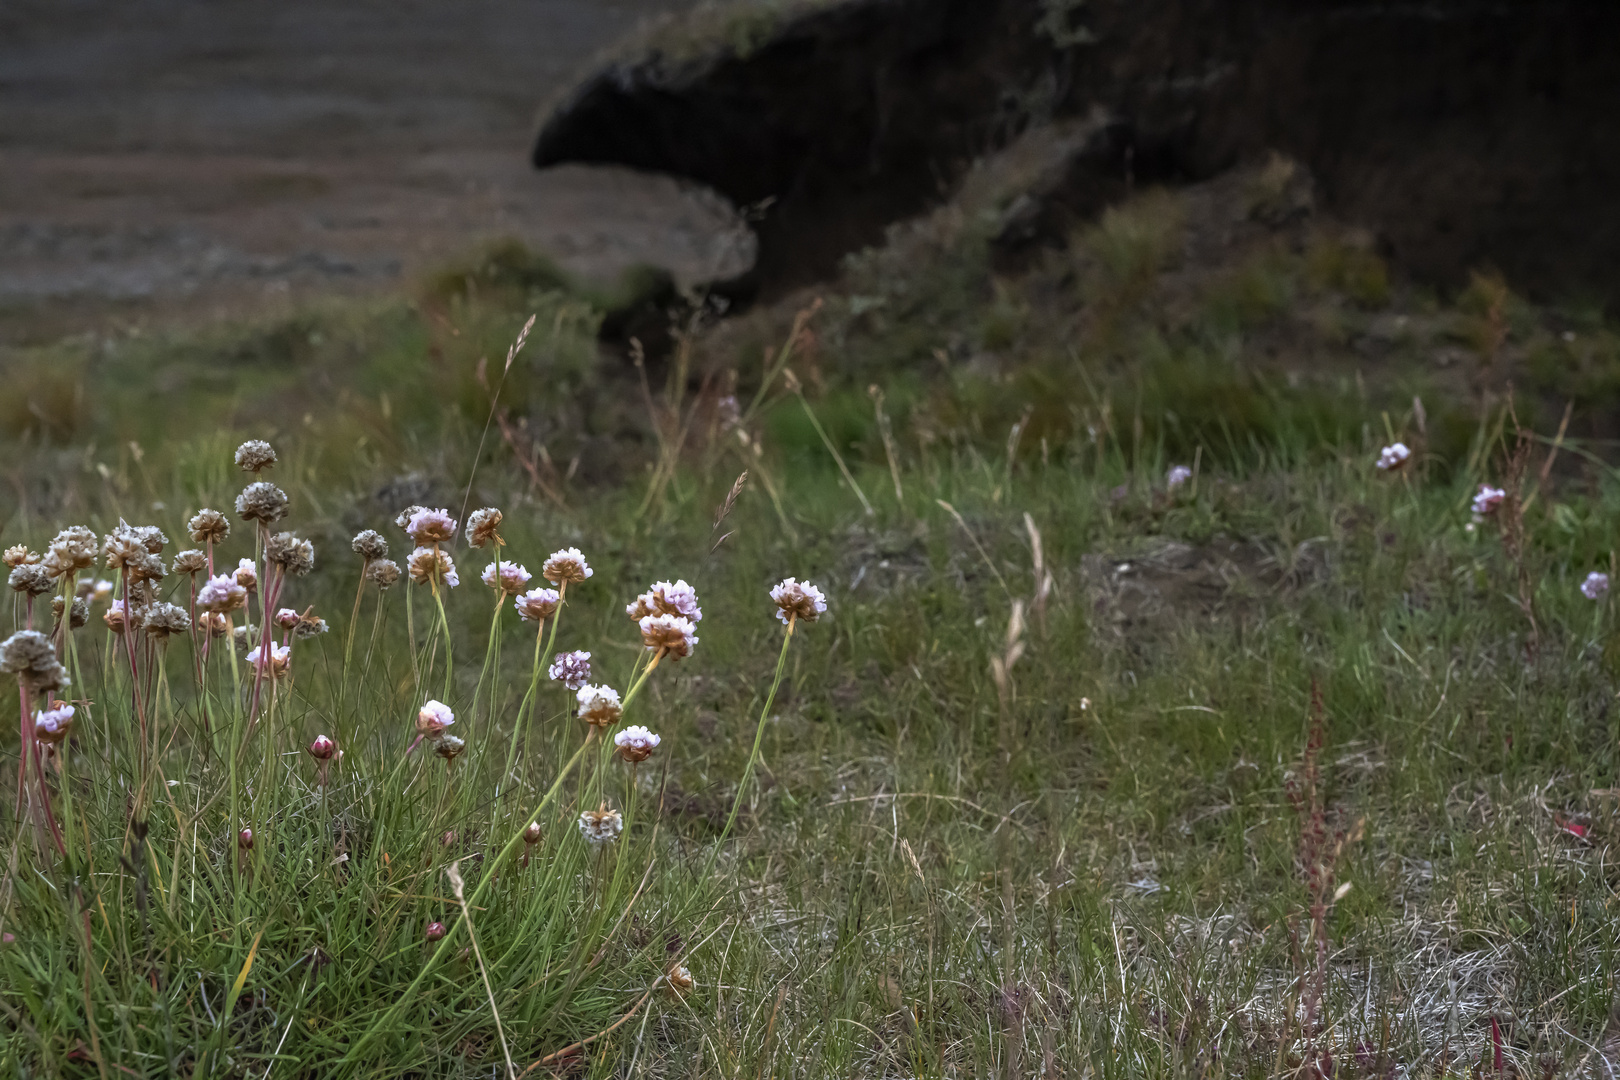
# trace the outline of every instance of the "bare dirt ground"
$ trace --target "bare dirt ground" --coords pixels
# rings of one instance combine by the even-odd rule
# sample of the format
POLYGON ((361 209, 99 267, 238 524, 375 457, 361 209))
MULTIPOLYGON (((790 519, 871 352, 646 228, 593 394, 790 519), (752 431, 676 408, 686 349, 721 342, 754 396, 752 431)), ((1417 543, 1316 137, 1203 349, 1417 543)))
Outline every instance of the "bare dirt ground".
POLYGON ((255 312, 308 297, 389 287, 501 237, 517 237, 583 275, 606 280, 637 261, 664 266, 686 281, 722 275, 747 255, 747 234, 723 200, 663 178, 574 166, 536 172, 527 162, 539 104, 573 79, 592 56, 644 19, 682 8, 689 0, 278 0, 13 0, 0 13, 0 343, 18 343, 86 329, 255 312))

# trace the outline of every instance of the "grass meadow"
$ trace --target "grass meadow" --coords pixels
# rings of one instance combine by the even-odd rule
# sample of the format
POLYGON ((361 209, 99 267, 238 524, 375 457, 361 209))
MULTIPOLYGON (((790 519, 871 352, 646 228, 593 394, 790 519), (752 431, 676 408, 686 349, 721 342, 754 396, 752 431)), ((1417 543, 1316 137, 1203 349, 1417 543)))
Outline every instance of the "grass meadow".
POLYGON ((823 294, 722 326, 689 319, 669 352, 639 366, 598 355, 598 310, 577 295, 505 280, 311 312, 269 325, 73 340, 11 354, 4 545, 46 554, 61 528, 93 529, 96 559, 10 601, 10 620, 50 635, 72 685, 23 704, 76 710, 60 742, 5 739, 0 1058, 10 1076, 771 1077, 1600 1076, 1619 1039, 1610 1025, 1620 940, 1613 914, 1620 646, 1610 594, 1582 584, 1613 567, 1620 494, 1600 435, 1609 329, 1515 299, 1485 277, 1450 301, 1400 291, 1353 245, 1269 248, 1191 286, 1166 254, 1189 214, 1155 195, 1014 275, 992 270, 971 227, 901 272, 870 252, 823 294), (287 673, 258 675, 246 649, 198 621, 197 575, 174 566, 202 509, 226 512, 232 531, 209 551, 217 571, 250 560, 258 583, 231 627, 289 608, 287 673), (479 580, 496 555, 531 572, 570 547, 592 567, 538 623, 479 580), (649 648, 627 608, 656 581, 695 588, 697 644, 649 648), (243 439, 269 439, 287 514, 262 528, 233 510, 254 475, 232 463, 243 439), (409 580, 406 508, 447 508, 459 531, 436 543, 459 574, 409 580), (568 650, 590 651, 591 682, 617 689, 624 712, 598 729, 548 667, 568 650), (133 574, 136 593, 190 615, 190 628, 111 630, 105 616, 133 574), (820 586, 828 610, 787 633, 770 590, 788 576, 820 586), (103 543, 123 523, 162 530, 160 579, 137 552, 109 571, 103 543), (1410 320, 1394 348, 1463 358, 1412 377, 1398 353, 1356 358, 1399 315, 1410 320), (350 540, 369 528, 407 573, 382 590, 350 540), (88 582, 88 622, 57 632, 49 601, 88 582), (501 545, 468 546, 468 512, 499 507, 501 545), (627 723, 661 737, 640 763, 612 751, 627 723), (313 544, 313 570, 278 540, 284 529, 313 544), (442 732, 419 717, 431 699, 456 715, 442 732), (1399 440, 1412 457, 1380 471, 1380 449, 1399 440), (1261 344, 1291 341, 1293 374, 1261 344), (535 328, 508 366, 508 349, 531 313, 535 328), (1574 368, 1546 357, 1593 343, 1574 368), (1475 513, 1481 483, 1503 489, 1475 513))

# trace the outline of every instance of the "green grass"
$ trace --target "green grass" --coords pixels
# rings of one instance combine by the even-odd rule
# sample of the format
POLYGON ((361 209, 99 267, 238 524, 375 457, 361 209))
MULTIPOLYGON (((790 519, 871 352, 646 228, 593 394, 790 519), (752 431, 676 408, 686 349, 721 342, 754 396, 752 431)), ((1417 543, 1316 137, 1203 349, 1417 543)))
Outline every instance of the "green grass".
MULTIPOLYGON (((1360 380, 1332 347, 1393 304, 1413 318, 1413 350, 1507 329, 1502 359, 1562 380, 1549 341, 1579 350, 1596 396, 1611 332, 1599 319, 1565 342, 1550 312, 1506 302, 1485 282, 1447 307, 1399 292, 1363 247, 1328 244, 1241 261, 1189 289, 1165 220, 1197 226, 1156 194, 1020 275, 992 278, 972 229, 907 271, 890 251, 856 259, 792 367, 877 513, 866 516, 795 399, 768 395, 746 446, 700 417, 675 477, 642 509, 654 457, 636 374, 595 357, 593 306, 530 281, 534 294, 336 308, 268 327, 67 349, 78 367, 31 355, 12 374, 81 389, 18 415, 1 543, 44 545, 61 524, 157 523, 173 539, 199 506, 227 507, 244 479, 228 462, 237 437, 273 435, 296 530, 316 541, 316 572, 290 584, 286 604, 325 616, 333 632, 294 646, 294 677, 267 724, 241 735, 239 685, 219 650, 199 697, 188 642, 172 641, 155 721, 162 747, 142 837, 132 825, 138 724, 99 615, 75 636, 83 711, 52 803, 73 836, 69 860, 6 815, 0 957, 0 1066, 16 1075, 487 1076, 504 1072, 493 1014, 444 872, 459 857, 500 1020, 518 1070, 637 1011, 564 1068, 588 1076, 1276 1076, 1297 1071, 1310 900, 1294 803, 1321 688, 1323 828, 1353 834, 1337 864, 1321 1031, 1340 1076, 1493 1072, 1492 1017, 1517 1074, 1562 1074, 1608 1038, 1620 941, 1609 909, 1620 747, 1616 613, 1577 592, 1587 571, 1611 568, 1620 494, 1599 439, 1575 439, 1542 484, 1543 441, 1530 459, 1524 555, 1538 632, 1518 605, 1518 570, 1494 518, 1470 528, 1468 501, 1479 481, 1502 482, 1513 429, 1502 404, 1426 383, 1423 421, 1398 363, 1360 380), (428 593, 366 591, 350 668, 342 656, 360 565, 347 540, 365 526, 405 544, 391 517, 413 501, 459 509, 474 469, 470 506, 502 506, 507 555, 536 570, 551 550, 578 544, 597 572, 570 592, 558 647, 591 649, 598 677, 626 690, 641 649, 623 606, 656 578, 693 582, 705 611, 694 656, 655 670, 627 717, 664 737, 638 776, 592 752, 564 771, 583 734, 549 682, 506 793, 494 798, 533 663, 532 626, 503 611, 493 679, 481 682, 492 600, 475 582, 486 557, 454 545, 463 580, 446 604, 452 671, 428 593), (766 590, 790 574, 827 590, 829 617, 796 630, 752 782, 742 785, 783 637, 766 590), (506 345, 531 305, 542 317, 500 395, 554 464, 545 495, 485 418, 506 345), (447 696, 469 745, 452 769, 421 749, 400 765, 422 698, 447 696), (572 822, 605 798, 628 812, 626 836, 597 859, 572 822), (1280 328, 1333 327, 1301 348, 1318 365, 1299 379, 1262 347, 1280 328), (545 837, 526 868, 495 858, 538 805, 545 837), (346 751, 323 793, 304 747, 322 732, 346 751), (1371 462, 1392 435, 1419 448, 1409 474, 1381 476, 1371 462), (881 382, 894 423, 898 494, 866 384, 881 382), (1054 587, 1043 606, 1025 516, 1038 528, 1054 587), (996 681, 1015 607, 1025 625, 1007 683, 996 681), (744 465, 753 473, 732 514, 716 529, 714 512, 744 465), (676 956, 697 982, 683 997, 656 985, 676 956), (1198 462, 1196 480, 1169 492, 1165 469, 1198 462), (433 919, 455 926, 442 953, 422 938, 433 919), (237 822, 256 823, 251 858, 237 860, 237 822), (232 818, 229 750, 243 744, 232 818)), ((698 355, 752 396, 766 319, 698 355)), ((253 553, 243 525, 221 555, 253 553)))

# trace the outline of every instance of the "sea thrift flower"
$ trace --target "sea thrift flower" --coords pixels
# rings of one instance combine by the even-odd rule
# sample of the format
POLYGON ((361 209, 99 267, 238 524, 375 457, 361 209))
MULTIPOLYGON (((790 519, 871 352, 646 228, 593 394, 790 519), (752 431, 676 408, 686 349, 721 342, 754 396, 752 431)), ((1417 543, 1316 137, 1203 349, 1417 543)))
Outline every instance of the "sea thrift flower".
POLYGON ((84 526, 73 526, 61 531, 52 541, 43 560, 43 567, 54 577, 60 577, 94 565, 97 551, 97 538, 94 532, 84 526))
POLYGON ((28 562, 37 561, 39 557, 29 552, 26 545, 19 544, 6 548, 2 559, 7 567, 14 568, 28 562))
POLYGON ((434 748, 436 753, 448 761, 452 761, 465 750, 465 741, 459 737, 446 734, 439 738, 434 748))
POLYGON ((672 990, 678 995, 691 990, 695 984, 694 978, 686 966, 675 964, 666 975, 666 981, 672 990))
POLYGON ((542 839, 543 831, 538 821, 531 821, 526 827, 522 834, 524 842, 529 845, 537 843, 542 839))
POLYGON ((1474 514, 1482 517, 1493 514, 1505 498, 1505 490, 1482 483, 1472 502, 1472 510, 1474 514))
POLYGON ((275 485, 264 481, 257 481, 248 485, 235 501, 236 512, 244 521, 257 521, 269 527, 286 515, 289 500, 285 492, 275 485))
POLYGON ((258 585, 258 577, 255 563, 250 559, 244 558, 239 560, 238 566, 234 573, 235 581, 249 593, 256 592, 258 585))
POLYGON ((323 762, 331 759, 336 751, 336 743, 326 735, 317 735, 308 748, 308 753, 316 759, 323 762))
POLYGON ((278 459, 276 453, 269 443, 262 440, 249 440, 238 447, 234 458, 236 465, 244 471, 257 473, 274 465, 278 459))
POLYGON ((409 520, 404 529, 416 544, 423 545, 446 542, 453 538, 457 530, 457 522, 445 509, 419 509, 409 520))
POLYGON ((224 514, 212 509, 202 509, 188 521, 188 534, 193 542, 201 544, 224 542, 228 537, 230 532, 230 521, 224 514))
POLYGON ((560 603, 560 596, 556 590, 541 587, 534 589, 516 598, 515 607, 522 620, 529 621, 541 621, 556 613, 560 603))
POLYGON ((786 625, 793 619, 805 622, 814 622, 828 609, 823 593, 815 586, 807 582, 799 582, 790 576, 771 590, 771 597, 778 607, 777 618, 786 625))
POLYGON ((1388 446, 1383 447, 1377 460, 1377 468, 1386 471, 1396 470, 1405 465, 1411 457, 1411 450, 1403 442, 1396 442, 1388 446))
POLYGON ((300 539, 292 532, 281 532, 270 537, 266 543, 265 556, 267 562, 279 565, 290 576, 301 577, 308 574, 314 567, 314 551, 311 541, 300 539))
POLYGON ((231 628, 230 618, 225 614, 216 612, 198 612, 198 623, 199 629, 205 630, 213 637, 223 637, 231 628))
POLYGON ((402 530, 408 531, 411 519, 417 514, 424 511, 426 508, 413 504, 400 512, 394 520, 395 525, 402 530))
POLYGON ((159 640, 166 640, 171 634, 186 633, 192 626, 190 617, 184 609, 174 604, 165 602, 152 605, 143 613, 143 626, 149 636, 159 640))
POLYGON ((1184 465, 1176 465, 1169 469, 1166 476, 1166 485, 1169 490, 1175 490, 1192 479, 1192 470, 1184 465))
POLYGON ((89 601, 81 597, 75 597, 71 603, 71 607, 65 604, 63 596, 57 596, 52 599, 52 612, 59 624, 66 610, 68 616, 70 629, 78 629, 87 624, 89 616, 89 601))
POLYGON ((437 700, 428 700, 419 711, 416 726, 419 735, 430 737, 436 736, 455 723, 455 716, 448 706, 437 700))
POLYGON ((579 815, 578 824, 582 837, 594 847, 598 848, 617 839, 623 828, 623 819, 619 812, 603 808, 596 810, 588 810, 579 815))
POLYGON ((196 606, 203 611, 222 614, 245 607, 248 593, 235 576, 220 575, 209 579, 197 593, 196 606))
POLYGON ((396 583, 401 575, 401 570, 397 563, 388 559, 378 559, 372 563, 367 572, 368 578, 377 585, 379 589, 386 590, 396 583))
POLYGON ((278 678, 287 674, 290 668, 290 647, 277 645, 271 642, 254 648, 247 655, 247 660, 257 674, 278 678), (262 658, 268 654, 268 663, 262 658))
POLYGON ((324 619, 312 614, 307 614, 299 617, 297 624, 293 628, 293 635, 296 640, 307 640, 328 632, 330 628, 324 619))
POLYGON ((245 827, 238 833, 238 845, 240 849, 244 851, 251 850, 254 845, 254 835, 253 830, 249 827, 245 827))
POLYGON ((498 590, 507 596, 515 596, 521 593, 531 577, 530 573, 521 565, 509 562, 491 563, 482 574, 482 580, 485 585, 498 590))
POLYGON ((483 508, 472 513, 467 520, 467 540, 474 548, 483 548, 493 541, 499 544, 498 528, 504 518, 502 512, 494 508, 483 508))
POLYGON ((634 763, 646 760, 660 743, 660 737, 643 726, 633 725, 626 727, 615 735, 614 742, 619 754, 627 761, 634 763))
POLYGON ((693 623, 683 616, 651 615, 642 618, 639 624, 644 644, 649 648, 664 650, 673 659, 679 659, 689 655, 699 640, 695 635, 693 623))
POLYGON ((698 605, 695 589, 683 580, 672 583, 667 581, 654 583, 647 592, 640 595, 625 609, 628 616, 636 621, 650 615, 668 615, 683 616, 695 624, 702 620, 702 611, 698 605))
POLYGON ((16 675, 34 689, 46 691, 62 689, 70 685, 66 670, 57 659, 55 648, 46 636, 36 631, 24 630, 16 633, 0 644, 0 673, 16 675))
POLYGON ((580 718, 594 726, 605 728, 615 724, 622 714, 623 709, 618 692, 610 687, 587 684, 578 690, 577 697, 580 718))
POLYGON ((75 713, 75 707, 67 702, 57 700, 52 703, 52 709, 35 712, 35 737, 45 743, 54 744, 62 742, 69 734, 75 713))
POLYGON ((384 558, 387 554, 388 548, 386 540, 375 530, 368 529, 356 534, 351 543, 351 549, 367 561, 373 561, 384 558))
POLYGON ((51 591, 54 587, 54 583, 49 572, 41 564, 23 564, 12 570, 7 581, 12 590, 30 596, 37 596, 51 591))
POLYGON ((549 676, 552 681, 562 682, 569 690, 577 691, 588 683, 590 676, 590 653, 585 651, 573 651, 557 656, 549 669, 549 676))
POLYGON ((160 554, 168 542, 167 537, 156 526, 136 526, 128 527, 130 532, 139 543, 152 555, 160 554))
POLYGON ((109 629, 116 633, 122 634, 126 629, 140 626, 139 608, 135 607, 135 617, 132 621, 126 615, 125 603, 121 600, 112 600, 102 618, 109 629))
POLYGON ((207 556, 203 551, 195 549, 188 549, 177 554, 174 561, 173 568, 175 573, 191 576, 207 571, 207 556))
POLYGON ((435 547, 418 547, 411 554, 407 563, 408 571, 413 582, 420 585, 430 584, 436 577, 452 588, 459 586, 459 577, 454 563, 449 554, 435 547))
POLYGON ((576 546, 554 552, 543 565, 542 576, 554 584, 579 583, 593 576, 593 571, 587 563, 584 556, 576 546))
POLYGON ((109 532, 103 541, 103 550, 107 568, 114 570, 122 569, 128 563, 149 554, 139 534, 125 522, 120 521, 119 525, 109 532))
POLYGON ((274 619, 275 625, 284 630, 290 630, 298 624, 300 616, 298 612, 289 608, 282 608, 276 612, 274 619))
POLYGON ((1580 587, 1581 592, 1587 599, 1596 601, 1602 598, 1610 590, 1610 577, 1605 573, 1594 571, 1587 576, 1580 587))
POLYGON ((427 924, 424 931, 424 937, 429 942, 438 942, 446 936, 447 930, 443 923, 438 921, 434 921, 427 924))

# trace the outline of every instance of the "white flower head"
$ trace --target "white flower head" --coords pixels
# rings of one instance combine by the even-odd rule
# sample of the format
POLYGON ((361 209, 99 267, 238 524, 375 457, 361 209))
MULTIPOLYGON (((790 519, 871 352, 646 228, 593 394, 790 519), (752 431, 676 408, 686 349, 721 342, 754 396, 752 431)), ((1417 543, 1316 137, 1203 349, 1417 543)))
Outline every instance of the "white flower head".
POLYGON ((235 581, 250 593, 256 591, 258 584, 258 577, 254 560, 244 558, 239 560, 238 566, 234 573, 235 581))
POLYGON ((423 509, 418 510, 410 517, 405 526, 405 531, 418 546, 446 542, 454 538, 458 528, 456 520, 446 509, 423 509))
POLYGON ((542 569, 542 576, 554 584, 575 583, 582 582, 592 576, 594 572, 589 566, 582 552, 576 547, 571 547, 554 552, 545 562, 542 569))
POLYGON ((617 810, 600 809, 584 811, 579 818, 579 827, 582 837, 594 847, 600 847, 616 840, 623 830, 623 818, 617 810))
POLYGON ((75 706, 62 701, 55 701, 52 708, 35 712, 35 735, 40 741, 53 744, 61 742, 68 735, 75 713, 75 706))
POLYGON ((620 755, 628 762, 639 762, 647 759, 660 743, 660 737, 643 726, 637 725, 630 725, 617 733, 613 739, 620 755))
POLYGON ((695 633, 695 628, 691 620, 683 616, 661 614, 644 616, 639 623, 644 644, 649 648, 663 650, 673 661, 689 656, 699 640, 695 633))
POLYGON ((569 690, 578 691, 589 682, 591 672, 590 661, 591 653, 587 651, 573 651, 558 655, 550 666, 548 674, 551 680, 563 683, 569 690))
POLYGON ((291 652, 289 647, 270 642, 257 646, 246 655, 247 662, 254 668, 255 672, 273 678, 279 678, 289 673, 291 652))
POLYGON ((419 711, 416 726, 419 734, 430 737, 436 736, 455 723, 455 715, 448 706, 437 700, 428 700, 419 711))
POLYGON ((514 562, 500 561, 491 564, 482 572, 481 579, 486 586, 499 591, 508 596, 516 596, 522 593, 532 575, 521 565, 514 562))
POLYGON ((827 603, 821 590, 809 582, 800 582, 790 576, 771 590, 771 597, 778 607, 777 617, 785 625, 793 619, 804 622, 815 622, 827 609, 827 603))
POLYGON ((1186 465, 1175 465, 1169 469, 1166 475, 1166 488, 1174 491, 1192 479, 1192 470, 1186 465))
POLYGON ((1587 599, 1595 601, 1601 599, 1610 590, 1610 577, 1605 573, 1593 571, 1586 578, 1580 587, 1580 591, 1587 599))
POLYGON ((559 593, 553 589, 541 587, 533 589, 517 597, 513 603, 521 619, 525 621, 542 621, 555 613, 560 603, 559 593))
POLYGON ((1383 447, 1377 460, 1377 468, 1384 471, 1396 470, 1405 465, 1411 459, 1411 451, 1403 442, 1396 442, 1390 445, 1383 447))
POLYGON ((595 726, 605 728, 617 722, 623 711, 619 693, 609 686, 586 684, 577 691, 580 718, 595 726))
POLYGON ((219 575, 209 579, 198 592, 195 605, 202 611, 222 614, 245 607, 247 600, 247 590, 235 576, 219 575))
POLYGON ((638 621, 650 615, 671 615, 685 617, 695 624, 703 618, 694 588, 682 579, 672 583, 668 581, 657 582, 626 607, 626 613, 632 619, 638 621))
POLYGON ((1473 513, 1482 517, 1493 514, 1499 507, 1506 495, 1505 490, 1481 483, 1478 493, 1472 499, 1472 509, 1473 513))
POLYGON ((448 553, 436 547, 420 546, 412 551, 407 561, 407 570, 412 581, 419 585, 428 585, 437 578, 450 587, 459 587, 459 577, 453 560, 448 553))

